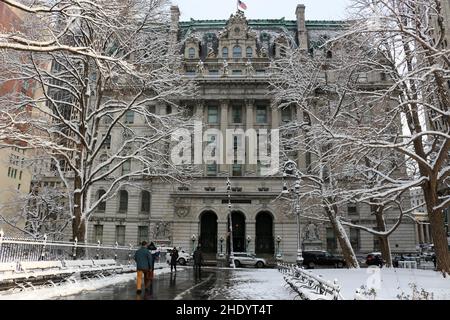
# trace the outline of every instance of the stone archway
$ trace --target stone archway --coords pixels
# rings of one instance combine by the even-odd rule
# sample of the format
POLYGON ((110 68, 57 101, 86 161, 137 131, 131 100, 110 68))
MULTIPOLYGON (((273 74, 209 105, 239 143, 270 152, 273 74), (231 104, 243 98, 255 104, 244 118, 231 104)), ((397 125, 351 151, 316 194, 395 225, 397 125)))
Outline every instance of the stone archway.
POLYGON ((218 218, 215 212, 211 211, 206 211, 201 214, 200 223, 200 234, 199 243, 201 246, 203 253, 212 253, 217 254, 217 220, 218 218))
POLYGON ((255 251, 256 254, 269 254, 274 255, 274 248, 273 225, 273 216, 269 212, 263 211, 257 214, 256 219, 256 228, 255 251))
MULTIPOLYGON (((240 211, 232 211, 232 217, 233 229, 232 228, 233 235, 233 252, 246 252, 246 240, 245 236, 246 232, 246 223, 245 225, 246 220, 245 215, 240 211)), ((227 240, 227 252, 230 253, 230 238, 228 235, 227 240)), ((229 230, 229 218, 227 224, 227 230, 229 230)))

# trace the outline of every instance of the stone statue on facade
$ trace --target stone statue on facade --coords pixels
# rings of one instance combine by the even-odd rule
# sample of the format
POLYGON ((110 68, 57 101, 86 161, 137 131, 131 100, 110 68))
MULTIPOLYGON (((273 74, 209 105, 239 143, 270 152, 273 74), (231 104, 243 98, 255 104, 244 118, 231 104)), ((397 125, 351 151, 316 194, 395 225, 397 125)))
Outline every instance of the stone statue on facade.
POLYGON ((199 76, 203 76, 205 72, 205 69, 204 64, 202 60, 199 60, 198 64, 197 65, 197 75, 199 76))
POLYGON ((212 46, 212 43, 208 43, 208 49, 207 58, 215 58, 215 55, 214 50, 212 46))
POLYGON ((249 59, 246 63, 246 74, 249 76, 253 76, 255 72, 255 71, 250 60, 249 59))
POLYGON ((225 75, 225 77, 229 75, 229 68, 228 63, 225 59, 223 62, 222 73, 224 77, 225 75))

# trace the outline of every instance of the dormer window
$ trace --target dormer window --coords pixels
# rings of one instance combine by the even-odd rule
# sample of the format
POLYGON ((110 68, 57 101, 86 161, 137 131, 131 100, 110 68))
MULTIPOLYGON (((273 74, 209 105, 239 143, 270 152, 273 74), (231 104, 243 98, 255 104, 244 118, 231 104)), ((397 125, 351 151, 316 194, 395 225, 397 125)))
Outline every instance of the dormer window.
POLYGON ((233 49, 233 58, 241 58, 242 56, 242 50, 240 46, 235 46, 233 49))
POLYGON ((247 47, 246 52, 246 57, 248 58, 252 58, 253 56, 253 49, 251 47, 247 47))
POLYGON ((190 59, 194 59, 195 57, 195 49, 193 48, 189 48, 188 53, 188 58, 190 59))
POLYGON ((224 58, 228 58, 228 48, 226 47, 225 46, 222 50, 222 57, 224 58))

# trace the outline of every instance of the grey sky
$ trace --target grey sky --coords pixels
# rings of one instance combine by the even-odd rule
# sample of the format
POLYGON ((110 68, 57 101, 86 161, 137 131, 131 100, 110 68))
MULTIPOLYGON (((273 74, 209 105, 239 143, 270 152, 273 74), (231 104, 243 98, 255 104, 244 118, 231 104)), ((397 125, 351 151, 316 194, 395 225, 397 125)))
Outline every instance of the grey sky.
MULTIPOLYGON (((345 18, 345 9, 351 0, 241 0, 246 4, 248 8, 245 12, 246 17, 252 19, 278 19, 283 17, 287 20, 295 20, 295 11, 297 4, 304 4, 306 7, 306 20, 339 20, 345 18)), ((230 15, 236 11, 236 6, 237 0, 173 0, 173 3, 178 5, 180 9, 182 21, 193 19, 227 19, 230 15)))

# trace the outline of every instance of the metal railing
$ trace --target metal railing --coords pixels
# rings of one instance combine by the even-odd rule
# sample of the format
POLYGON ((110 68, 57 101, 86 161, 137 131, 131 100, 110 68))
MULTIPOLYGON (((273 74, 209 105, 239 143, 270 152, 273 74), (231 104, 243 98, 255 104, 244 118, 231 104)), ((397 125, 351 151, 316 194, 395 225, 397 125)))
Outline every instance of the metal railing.
POLYGON ((134 253, 138 248, 131 245, 127 246, 120 246, 116 243, 114 246, 102 245, 99 241, 97 244, 79 243, 76 238, 74 242, 54 241, 48 241, 45 236, 43 240, 38 240, 27 238, 14 238, 6 237, 0 230, 0 263, 23 261, 48 261, 57 260, 108 259, 114 259, 119 262, 126 262, 130 263, 134 257, 134 253))
POLYGON ((340 293, 341 288, 338 284, 336 279, 332 282, 328 281, 305 270, 297 266, 284 263, 278 263, 277 266, 278 270, 284 275, 284 279, 293 291, 303 300, 342 300, 344 299, 340 293))

